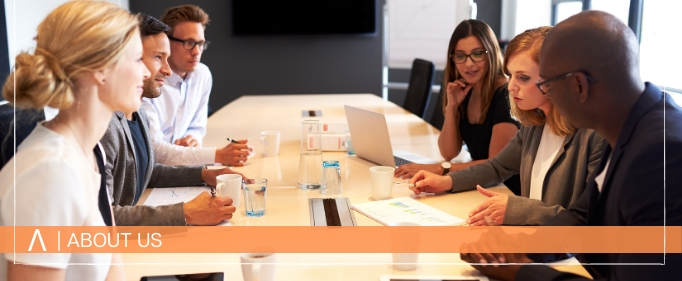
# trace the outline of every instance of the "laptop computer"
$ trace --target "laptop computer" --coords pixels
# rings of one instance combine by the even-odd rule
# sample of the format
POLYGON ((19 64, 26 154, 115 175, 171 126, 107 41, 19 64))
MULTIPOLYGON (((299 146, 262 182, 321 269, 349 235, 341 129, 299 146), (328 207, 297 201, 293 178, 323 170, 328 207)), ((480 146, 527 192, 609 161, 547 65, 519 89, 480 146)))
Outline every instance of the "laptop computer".
POLYGON ((359 157, 374 163, 384 166, 396 167, 400 165, 409 163, 430 164, 438 163, 437 161, 405 151, 392 149, 386 120, 383 114, 357 108, 346 105, 345 110, 347 120, 353 143, 355 154, 359 157))

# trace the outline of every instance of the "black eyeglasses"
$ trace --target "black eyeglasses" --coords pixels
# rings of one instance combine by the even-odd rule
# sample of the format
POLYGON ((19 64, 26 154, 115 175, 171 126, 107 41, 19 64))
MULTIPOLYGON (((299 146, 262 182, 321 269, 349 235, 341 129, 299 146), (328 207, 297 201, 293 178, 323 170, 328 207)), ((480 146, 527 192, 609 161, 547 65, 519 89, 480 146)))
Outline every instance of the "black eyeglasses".
POLYGON ((183 47, 188 50, 192 50, 195 46, 199 46, 199 50, 201 51, 205 50, 209 47, 210 43, 210 41, 202 41, 198 42, 190 39, 191 40, 183 40, 170 36, 168 36, 169 40, 183 43, 183 47))
POLYGON ((488 52, 487 50, 477 50, 467 55, 467 54, 456 52, 458 53, 450 54, 450 59, 456 64, 466 63, 467 58, 469 58, 474 62, 480 62, 484 60, 485 56, 488 52))
POLYGON ((536 81, 536 86, 539 88, 542 93, 546 95, 551 89, 549 83, 556 81, 562 80, 578 73, 582 73, 586 78, 588 81, 593 83, 598 81, 597 80, 591 77, 582 71, 577 71, 575 72, 571 72, 564 74, 559 75, 549 79, 545 80, 540 79, 537 83, 536 81))

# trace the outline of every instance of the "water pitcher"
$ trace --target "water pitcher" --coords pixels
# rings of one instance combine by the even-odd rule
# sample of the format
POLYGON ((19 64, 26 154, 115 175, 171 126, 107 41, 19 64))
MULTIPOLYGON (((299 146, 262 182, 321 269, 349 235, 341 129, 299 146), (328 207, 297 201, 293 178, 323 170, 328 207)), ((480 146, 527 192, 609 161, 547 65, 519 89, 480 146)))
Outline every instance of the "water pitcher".
POLYGON ((320 189, 322 182, 322 161, 321 138, 321 123, 317 120, 304 120, 301 124, 301 134, 300 157, 298 178, 297 185, 300 189, 320 189))

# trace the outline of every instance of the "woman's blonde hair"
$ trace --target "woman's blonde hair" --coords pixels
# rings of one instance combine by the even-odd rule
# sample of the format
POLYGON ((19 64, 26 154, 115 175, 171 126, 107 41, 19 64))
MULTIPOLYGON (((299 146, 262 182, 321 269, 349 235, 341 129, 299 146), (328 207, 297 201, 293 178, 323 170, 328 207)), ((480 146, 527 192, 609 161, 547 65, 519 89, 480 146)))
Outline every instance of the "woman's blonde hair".
MULTIPOLYGON (((523 126, 535 126, 547 124, 552 133, 556 135, 563 136, 574 133, 576 129, 572 127, 566 122, 565 118, 558 113, 554 108, 553 104, 550 104, 549 112, 549 116, 545 116, 541 109, 523 110, 519 108, 510 93, 510 101, 511 113, 523 126)), ((503 67, 506 74, 510 75, 507 65, 509 60, 512 56, 524 53, 539 64, 539 53, 546 35, 552 27, 548 26, 544 26, 527 30, 513 38, 506 47, 503 67)))
POLYGON ((37 44, 34 54, 23 52, 16 56, 15 68, 8 78, 3 88, 3 97, 20 108, 40 108, 47 106, 62 109, 69 108, 74 101, 74 85, 79 75, 99 71, 115 64, 121 57, 128 43, 135 38, 139 38, 138 31, 138 18, 115 4, 97 1, 72 1, 64 4, 52 11, 38 26, 36 40, 37 44))
MULTIPOLYGON (((502 53, 499 47, 499 44, 495 35, 491 28, 484 22, 476 20, 465 20, 458 25, 453 32, 449 44, 445 69, 444 69, 442 89, 442 98, 443 112, 445 112, 445 108, 447 104, 447 83, 452 82, 462 77, 455 65, 449 57, 453 55, 457 44, 460 40, 470 36, 474 36, 480 40, 484 47, 488 52, 486 56, 488 64, 488 70, 483 78, 483 85, 481 91, 481 116, 477 123, 481 124, 484 122, 495 92, 495 86, 499 77, 507 78, 502 68, 502 53)), ((466 111, 460 103, 460 114, 466 111)))

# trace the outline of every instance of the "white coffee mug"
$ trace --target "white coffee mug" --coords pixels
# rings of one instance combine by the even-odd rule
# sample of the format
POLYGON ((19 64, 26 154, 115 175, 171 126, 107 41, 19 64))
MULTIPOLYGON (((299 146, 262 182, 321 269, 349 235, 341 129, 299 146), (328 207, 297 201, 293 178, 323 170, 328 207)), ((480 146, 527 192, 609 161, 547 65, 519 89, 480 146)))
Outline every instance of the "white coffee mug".
POLYGON ((219 196, 227 196, 231 197, 233 201, 232 206, 239 208, 241 200, 242 182, 242 176, 238 174, 223 174, 216 177, 216 183, 217 181, 216 190, 219 196))
POLYGON ((274 280, 276 264, 276 254, 272 253, 240 253, 241 264, 244 281, 272 281, 274 280))
POLYGON ((370 174, 372 195, 372 199, 377 200, 390 199, 393 185, 394 175, 395 168, 387 166, 375 166, 370 168, 370 174))
POLYGON ((261 134, 261 141, 264 147, 264 156, 268 157, 275 156, 279 156, 280 138, 281 134, 277 131, 262 131, 261 134))

